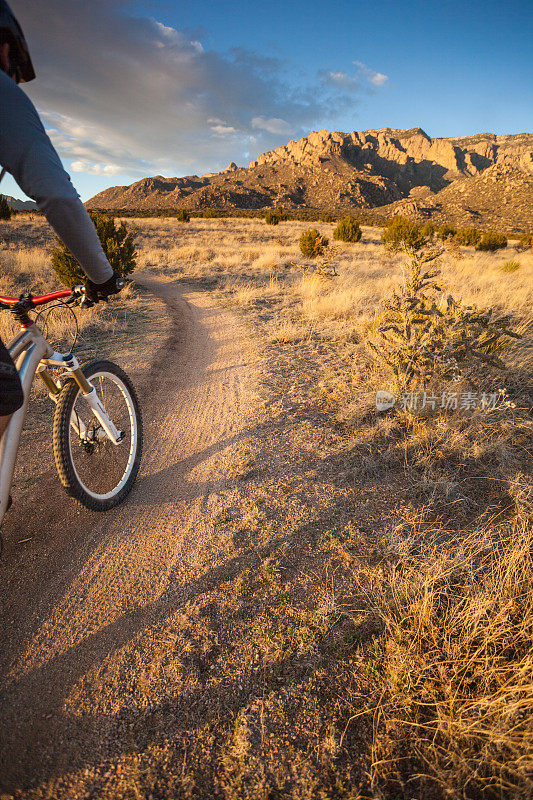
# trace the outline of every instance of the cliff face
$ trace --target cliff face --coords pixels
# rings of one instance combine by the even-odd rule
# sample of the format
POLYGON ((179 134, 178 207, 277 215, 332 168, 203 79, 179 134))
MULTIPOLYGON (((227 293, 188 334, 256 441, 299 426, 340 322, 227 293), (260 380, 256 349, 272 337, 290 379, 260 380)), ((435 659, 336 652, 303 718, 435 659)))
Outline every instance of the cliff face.
POLYGON ((483 134, 467 138, 432 139, 420 128, 401 130, 386 128, 372 131, 346 133, 321 131, 315 132, 298 141, 265 153, 250 164, 251 168, 262 165, 287 163, 298 164, 314 168, 321 166, 327 170, 341 160, 357 169, 379 174, 394 180, 403 191, 408 191, 416 185, 425 185, 437 192, 459 177, 472 176, 495 164, 510 166, 533 175, 533 135, 496 136, 492 134, 483 134))
MULTIPOLYGON (((446 192, 439 207, 441 211, 454 195, 454 186, 476 178, 492 168, 523 175, 526 187, 521 185, 520 191, 523 196, 533 176, 533 134, 504 135, 482 134, 461 138, 430 138, 420 127, 407 130, 384 129, 348 133, 320 131, 263 154, 246 168, 239 168, 233 162, 221 173, 175 178, 154 177, 141 180, 128 187, 114 187, 97 195, 87 203, 88 207, 112 210, 155 210, 187 208, 256 209, 282 205, 288 208, 309 208, 323 210, 352 211, 386 206, 388 212, 396 202, 408 208, 417 205, 415 194, 446 192)), ((485 192, 484 208, 497 200, 497 181, 489 182, 495 192, 485 192)), ((519 204, 522 214, 532 204, 523 197, 519 204)), ((511 192, 517 183, 504 178, 511 192)), ((475 192, 471 192, 471 205, 476 203, 475 192)), ((432 206, 436 214, 438 203, 432 206)))
POLYGON ((528 232, 533 231, 533 175, 519 170, 503 162, 495 164, 472 177, 466 177, 456 180, 436 194, 428 193, 422 196, 416 196, 416 190, 411 192, 409 198, 382 207, 379 211, 382 215, 404 214, 415 219, 431 219, 437 224, 447 222, 458 227, 471 226, 528 232))

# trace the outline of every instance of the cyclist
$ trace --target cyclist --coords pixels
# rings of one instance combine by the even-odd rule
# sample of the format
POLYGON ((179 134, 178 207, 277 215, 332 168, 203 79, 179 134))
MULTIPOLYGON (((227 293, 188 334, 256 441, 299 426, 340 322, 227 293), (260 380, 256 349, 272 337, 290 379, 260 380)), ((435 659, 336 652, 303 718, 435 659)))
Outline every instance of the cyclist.
MULTIPOLYGON (((23 33, 7 2, 0 0, 0 166, 12 175, 26 195, 33 199, 55 231, 77 260, 88 277, 86 292, 89 299, 95 302, 119 291, 123 286, 123 281, 115 275, 104 253, 94 226, 44 129, 34 105, 17 84, 35 79, 35 73, 23 33)), ((0 339, 0 439, 6 429, 11 417, 23 404, 23 394, 18 374, 6 348, 0 339)))

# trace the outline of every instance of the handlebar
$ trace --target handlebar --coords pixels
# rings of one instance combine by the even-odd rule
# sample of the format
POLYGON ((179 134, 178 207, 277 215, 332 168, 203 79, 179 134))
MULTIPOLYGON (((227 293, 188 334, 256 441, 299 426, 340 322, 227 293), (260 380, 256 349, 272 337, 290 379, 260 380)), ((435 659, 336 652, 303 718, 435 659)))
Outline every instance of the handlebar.
POLYGON ((0 296, 0 308, 10 308, 20 303, 28 309, 46 304, 57 300, 69 298, 73 302, 84 297, 85 291, 85 286, 75 286, 71 289, 66 289, 39 296, 34 296, 29 293, 23 294, 17 298, 0 296))
POLYGON ((39 306, 63 298, 69 297, 73 294, 72 290, 65 289, 63 290, 40 296, 34 296, 28 295, 16 298, 8 297, 0 297, 0 304, 7 306, 11 306, 15 305, 23 300, 27 300, 28 303, 34 306, 39 306))

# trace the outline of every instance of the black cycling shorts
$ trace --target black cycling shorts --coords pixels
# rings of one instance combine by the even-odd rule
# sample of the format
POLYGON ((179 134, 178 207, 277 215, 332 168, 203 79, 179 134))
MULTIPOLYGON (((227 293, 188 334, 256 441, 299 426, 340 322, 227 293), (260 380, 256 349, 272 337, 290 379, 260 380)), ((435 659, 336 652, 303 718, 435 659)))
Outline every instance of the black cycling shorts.
POLYGON ((24 400, 22 388, 18 373, 8 351, 0 338, 0 416, 12 414, 22 406, 24 400))

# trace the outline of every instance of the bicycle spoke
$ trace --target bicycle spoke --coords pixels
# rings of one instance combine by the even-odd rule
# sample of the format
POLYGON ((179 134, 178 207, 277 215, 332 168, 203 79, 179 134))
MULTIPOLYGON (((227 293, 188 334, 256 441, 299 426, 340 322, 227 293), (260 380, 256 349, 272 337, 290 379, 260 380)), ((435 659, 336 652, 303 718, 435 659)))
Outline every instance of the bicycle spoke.
POLYGON ((110 373, 95 376, 92 380, 99 398, 117 429, 124 432, 124 440, 117 446, 106 436, 102 437, 103 429, 81 393, 76 398, 73 409, 73 413, 78 421, 78 431, 82 420, 86 432, 81 437, 71 424, 70 433, 71 438, 70 445, 73 465, 80 481, 89 492, 99 496, 112 491, 119 485, 128 468, 130 462, 132 438, 131 416, 128 404, 119 384, 110 373))

